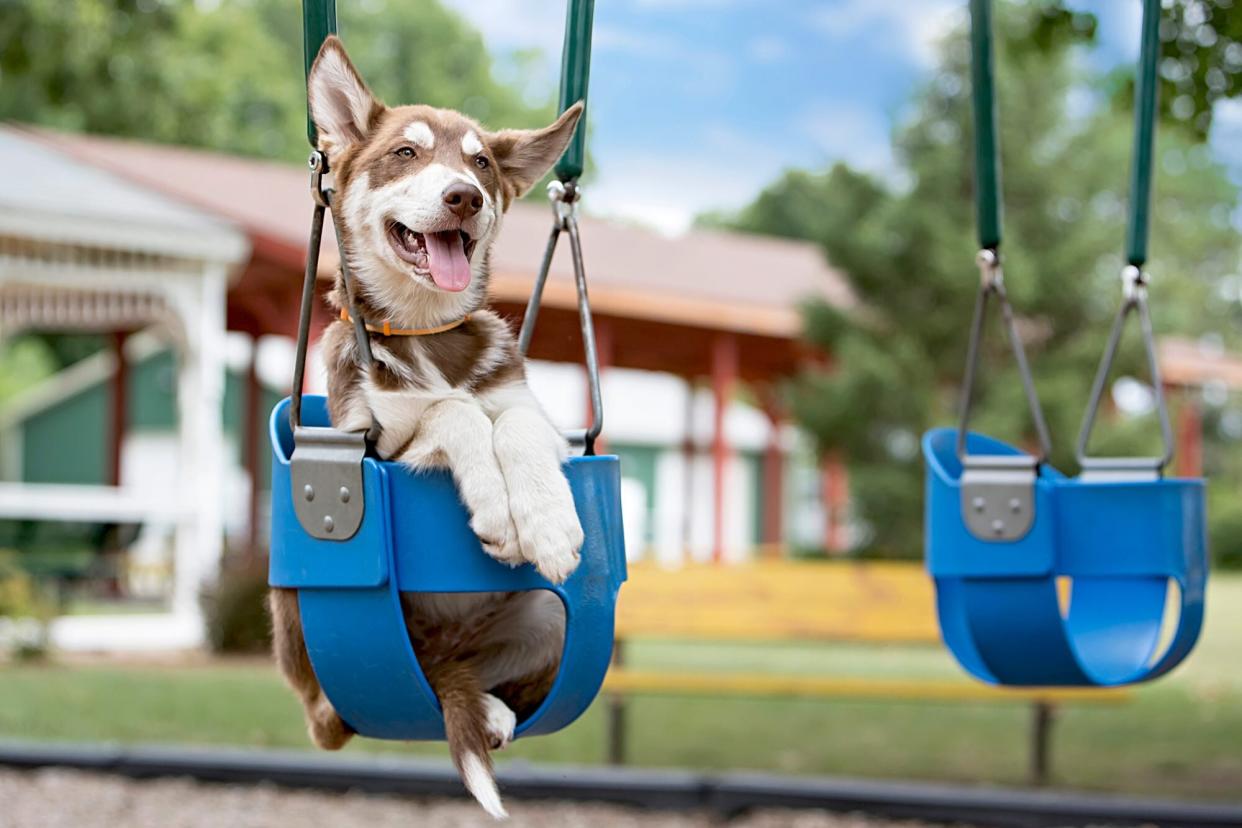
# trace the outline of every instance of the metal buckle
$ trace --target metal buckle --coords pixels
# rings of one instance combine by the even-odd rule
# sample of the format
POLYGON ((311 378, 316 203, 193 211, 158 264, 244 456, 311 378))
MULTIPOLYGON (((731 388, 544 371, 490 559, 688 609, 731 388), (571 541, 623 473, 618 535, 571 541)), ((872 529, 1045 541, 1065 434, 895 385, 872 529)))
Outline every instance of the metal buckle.
POLYGON ((963 472, 961 478, 961 509, 964 522, 969 532, 978 539, 988 541, 1016 541, 1025 536, 1033 525, 1035 516, 1035 482, 1038 476, 1039 458, 1028 454, 1011 455, 969 455, 963 461, 963 472))
POLYGON ((295 514, 303 529, 317 539, 344 541, 353 536, 360 527, 365 509, 363 487, 362 462, 366 453, 366 436, 364 432, 346 432, 321 427, 295 427, 294 432, 294 450, 290 459, 290 477, 295 514))
POLYGON ((963 521, 971 535, 984 541, 1015 541, 1025 536, 1033 525, 1035 516, 1035 486, 1039 464, 1050 454, 1050 439, 1031 373, 1006 292, 998 252, 993 249, 980 250, 977 261, 980 271, 980 283, 971 327, 959 420, 956 451, 963 467, 960 490, 963 521), (993 296, 1000 307, 1004 331, 1020 375, 1029 410, 1039 438, 1040 455, 972 455, 967 452, 967 432, 972 408, 973 394, 988 305, 993 296))

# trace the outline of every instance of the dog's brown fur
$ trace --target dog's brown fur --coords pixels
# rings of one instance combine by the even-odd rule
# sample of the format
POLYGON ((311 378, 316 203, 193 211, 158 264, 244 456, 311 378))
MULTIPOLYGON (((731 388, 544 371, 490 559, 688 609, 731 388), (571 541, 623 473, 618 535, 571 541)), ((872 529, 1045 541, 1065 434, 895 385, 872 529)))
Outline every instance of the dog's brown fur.
MULTIPOLYGON (((372 97, 336 38, 328 38, 311 72, 311 107, 335 177, 334 208, 355 279, 355 307, 367 321, 391 320, 393 327, 430 327, 470 314, 458 328, 431 336, 371 336, 374 365, 365 373, 351 324, 339 320, 328 326, 321 343, 328 374, 330 416, 336 428, 362 430, 375 418, 382 430, 376 448, 380 456, 420 467, 448 466, 462 486, 460 463, 469 463, 435 441, 434 429, 479 416, 470 401, 525 394, 523 363, 508 325, 484 306, 488 250, 504 209, 536 182, 563 151, 582 111, 578 104, 545 130, 489 133, 460 114, 421 106, 387 108, 372 97), (374 255, 364 208, 355 204, 412 178, 432 163, 476 181, 494 207, 495 221, 477 241, 470 288, 461 295, 443 295, 374 255), (435 147, 412 158, 391 151, 406 142, 414 121, 429 127, 435 147), (424 414, 408 417, 398 408, 377 410, 377 401, 406 394, 426 404, 424 414), (472 159, 466 156, 473 132, 482 148, 472 159)), ((472 755, 490 771, 489 752, 508 740, 488 727, 486 693, 496 696, 520 717, 531 714, 550 689, 559 665, 560 639, 550 660, 523 635, 548 634, 548 592, 461 597, 404 595, 408 628, 421 665, 444 710, 446 730, 455 764, 471 784, 465 763, 472 755), (498 674, 497 663, 505 663, 503 679, 486 687, 485 676, 498 674), (526 650, 536 654, 522 662, 526 650)), ((274 589, 270 596, 276 663, 303 703, 311 738, 321 749, 340 749, 353 734, 326 699, 314 674, 302 635, 296 590, 274 589)), ((533 506, 520 510, 514 500, 511 523, 485 532, 472 521, 488 553, 513 564, 529 561, 553 580, 567 576, 573 564, 547 568, 521 537, 521 525, 531 525, 533 506)), ((505 454, 502 406, 492 416, 497 455, 505 454)), ((339 276, 331 300, 339 307, 349 306, 339 276)))

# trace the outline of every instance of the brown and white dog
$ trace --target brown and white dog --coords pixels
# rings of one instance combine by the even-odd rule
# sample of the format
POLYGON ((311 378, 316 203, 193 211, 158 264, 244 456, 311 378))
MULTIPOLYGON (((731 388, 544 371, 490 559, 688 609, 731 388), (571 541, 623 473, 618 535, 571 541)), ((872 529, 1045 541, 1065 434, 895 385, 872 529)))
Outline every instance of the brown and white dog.
MULTIPOLYGON (((375 419, 382 429, 376 446, 379 456, 418 469, 449 468, 486 553, 508 565, 533 564, 547 580, 560 584, 576 569, 583 535, 562 466, 568 447, 529 391, 512 332, 503 320, 485 308, 489 252, 508 206, 540 180, 564 151, 583 109, 578 103, 544 130, 488 132, 458 112, 422 106, 387 107, 375 99, 334 36, 325 42, 309 75, 309 107, 335 178, 334 203, 360 312, 370 324, 388 322, 393 329, 428 329, 466 320, 447 331, 423 336, 370 335, 374 366, 364 371, 351 324, 332 322, 323 338, 331 419, 336 429, 363 430, 375 419)), ((488 753, 509 743, 517 720, 533 711, 548 691, 558 668, 564 636, 564 609, 555 594, 538 590, 524 593, 406 594, 407 625, 422 667, 441 704, 452 758, 468 789, 493 817, 505 816, 488 753)), ((305 706, 311 739, 323 749, 340 749, 352 734, 321 691, 306 654, 295 591, 276 589, 271 595, 276 661, 305 706)), ((332 300, 348 307, 339 277, 332 300)))

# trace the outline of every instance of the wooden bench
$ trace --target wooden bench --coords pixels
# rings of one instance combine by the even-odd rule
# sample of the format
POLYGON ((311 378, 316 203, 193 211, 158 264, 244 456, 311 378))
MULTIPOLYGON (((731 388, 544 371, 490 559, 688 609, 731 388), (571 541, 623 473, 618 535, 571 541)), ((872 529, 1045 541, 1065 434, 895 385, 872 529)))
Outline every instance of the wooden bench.
POLYGON ((1117 704, 1129 698, 1126 691, 1071 688, 1043 689, 996 688, 963 677, 950 679, 850 677, 737 672, 654 671, 627 665, 627 643, 635 639, 671 639, 695 642, 853 642, 878 645, 913 644, 942 647, 935 616, 933 588, 928 577, 919 565, 892 563, 767 562, 733 566, 694 565, 673 571, 646 565, 631 566, 630 579, 620 592, 614 662, 603 687, 609 704, 609 760, 617 764, 625 763, 626 697, 635 694, 755 697, 778 697, 925 702, 1020 703, 1031 704, 1030 775, 1034 784, 1048 780, 1050 739, 1055 707, 1063 703, 1117 704))

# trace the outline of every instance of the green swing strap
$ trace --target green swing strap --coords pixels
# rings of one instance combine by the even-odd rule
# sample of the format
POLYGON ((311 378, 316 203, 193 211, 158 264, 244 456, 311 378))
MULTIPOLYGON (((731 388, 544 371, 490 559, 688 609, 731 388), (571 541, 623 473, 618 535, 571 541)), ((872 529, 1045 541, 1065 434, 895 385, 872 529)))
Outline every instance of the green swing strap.
POLYGON ((995 103, 994 80, 994 55, 992 41, 991 0, 971 0, 971 26, 970 35, 972 55, 971 73, 974 120, 974 154, 977 231, 980 250, 996 250, 1001 241, 1000 161, 997 146, 998 124, 995 103))
POLYGON ((1076 455, 1084 475, 1103 479, 1158 478, 1172 458, 1174 444, 1170 419, 1160 374, 1147 295, 1148 275, 1142 268, 1147 259, 1152 193, 1160 44, 1161 0, 1144 0, 1140 56, 1136 79, 1134 140, 1125 256, 1127 263, 1121 274, 1123 297, 1115 317, 1106 347, 1095 376, 1076 445, 1076 455), (1132 313, 1138 317, 1163 443, 1162 454, 1150 457, 1093 457, 1088 452, 1088 444, 1127 319, 1132 313))
POLYGON ((1051 453, 1051 440, 1005 286, 1000 252, 1001 232, 1000 160, 998 149, 998 118, 995 105, 993 44, 990 0, 971 0, 971 67, 974 132, 975 198, 979 252, 977 258, 980 280, 970 331, 966 365, 962 385, 956 452, 964 462, 968 459, 967 435, 971 414, 984 326, 990 304, 995 302, 1000 308, 1004 332, 1020 377, 1031 418, 1039 439, 1039 455, 1023 454, 1004 462, 1027 474, 1051 453))
MULTIPOLYGON (((1125 254, 1127 265, 1122 274, 1123 298, 1095 378, 1076 447, 1079 461, 1087 473, 1157 475, 1172 456, 1172 440, 1167 408, 1160 381, 1147 298, 1147 274, 1141 269, 1147 258, 1150 222, 1157 102, 1161 0, 1144 0, 1141 48, 1136 80, 1134 136, 1125 254), (1134 312, 1139 318, 1155 395, 1165 449, 1158 458, 1097 458, 1087 455, 1087 445, 1127 317, 1134 312)), ((958 453, 965 458, 967 432, 983 319, 992 298, 1001 306, 1006 330, 1038 435, 1043 458, 1049 454, 1050 442, 1027 362, 1012 321, 1013 315, 1005 290, 999 248, 1002 240, 998 119, 995 103, 994 58, 990 0, 971 0, 972 101, 974 114, 975 201, 980 252, 981 283, 972 326, 959 423, 958 453)))
MULTIPOLYGON (((579 100, 586 105, 589 81, 594 4, 594 0, 572 0, 568 3, 562 59, 559 99, 559 111, 563 112, 579 100)), ((555 169, 557 177, 563 182, 574 181, 583 174, 585 160, 586 114, 584 110, 570 143, 555 169)))
MULTIPOLYGON (((320 47, 329 35, 337 33, 338 29, 335 0, 303 0, 303 21, 304 67, 307 80, 309 80, 310 71, 320 47)), ((307 136, 312 149, 318 145, 316 128, 312 120, 308 99, 307 114, 307 136)))
POLYGON ((1160 51, 1160 0, 1145 0, 1142 27, 1141 47, 1135 94, 1135 137, 1132 163, 1126 253, 1128 263, 1140 268, 1146 263, 1149 233, 1155 129, 1157 114, 1158 66, 1160 51))
MULTIPOLYGON (((570 143, 554 169, 558 180, 549 183, 548 194, 555 216, 539 271, 526 308, 518 338, 519 352, 525 356, 531 344, 538 318, 542 296, 561 233, 566 233, 569 237, 578 303, 579 318, 592 411, 590 424, 587 428, 570 432, 566 435, 573 445, 582 445, 585 455, 595 454, 595 442, 602 430, 603 410, 596 343, 577 217, 581 194, 577 180, 583 172, 585 159, 586 113, 585 108, 570 143)), ((586 103, 589 79, 594 0, 568 0, 560 82, 559 109, 562 113, 576 102, 586 103)))

